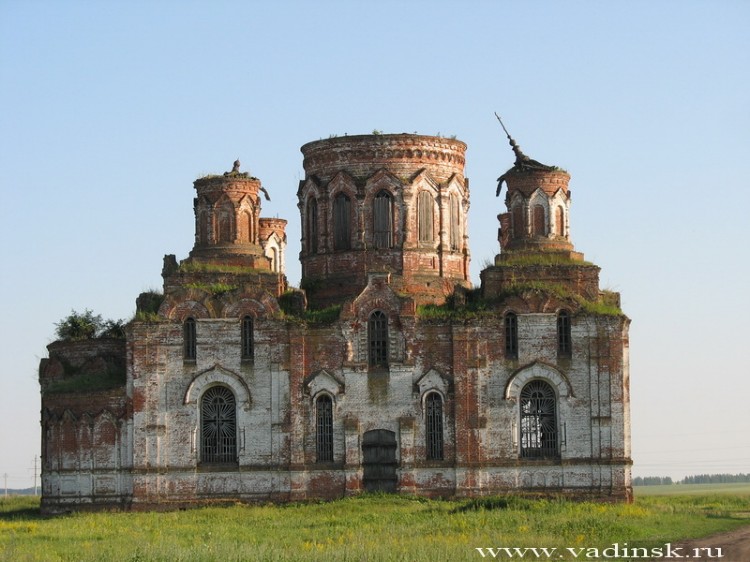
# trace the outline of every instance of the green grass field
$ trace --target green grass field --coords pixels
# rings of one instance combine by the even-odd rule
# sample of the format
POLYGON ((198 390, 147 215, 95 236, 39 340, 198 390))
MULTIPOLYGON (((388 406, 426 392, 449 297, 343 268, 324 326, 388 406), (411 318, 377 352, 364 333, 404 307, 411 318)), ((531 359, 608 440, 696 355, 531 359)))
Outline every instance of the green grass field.
MULTIPOLYGON (((637 494, 634 504, 601 504, 560 500, 532 500, 513 497, 445 501, 393 496, 364 496, 325 503, 249 506, 209 507, 173 512, 75 514, 49 518, 39 515, 37 497, 15 497, 0 502, 0 560, 52 561, 59 560, 175 561, 232 560, 419 561, 481 560, 477 547, 512 547, 601 548, 617 543, 649 548, 684 538, 703 536, 750 524, 750 488, 741 493, 727 492, 659 496, 637 494)), ((584 559, 556 553, 554 560, 584 559)), ((543 560, 527 553, 524 560, 543 560)))
POLYGON ((637 497, 659 495, 681 495, 712 494, 729 494, 750 495, 750 483, 729 483, 727 484, 690 484, 686 485, 682 484, 662 485, 640 486, 634 487, 634 492, 637 497))

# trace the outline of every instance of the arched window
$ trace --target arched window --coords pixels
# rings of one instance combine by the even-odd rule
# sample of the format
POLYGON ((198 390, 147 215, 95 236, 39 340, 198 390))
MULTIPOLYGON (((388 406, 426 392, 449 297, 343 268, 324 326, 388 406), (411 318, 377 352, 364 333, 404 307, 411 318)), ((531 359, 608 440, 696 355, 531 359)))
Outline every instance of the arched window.
POLYGON ((373 240, 375 248, 390 248, 393 244, 393 199, 390 193, 382 189, 374 198, 373 215, 373 240))
POLYGON ((219 211, 218 232, 218 236, 217 236, 219 243, 227 243, 233 241, 234 208, 230 202, 226 202, 221 207, 219 211))
POLYGON ((183 328, 183 355, 185 360, 194 361, 196 358, 196 321, 192 318, 187 318, 184 323, 183 328))
POLYGON ((254 331, 253 318, 248 315, 243 317, 241 324, 241 358, 244 360, 252 360, 254 356, 254 331))
POLYGON ((240 213, 238 229, 238 238, 243 242, 253 242, 253 237, 252 226, 253 224, 251 211, 245 210, 240 213))
POLYGON ((565 223, 564 210, 562 206, 556 206, 555 223, 555 232, 557 236, 565 237, 565 223))
POLYGON ((204 210, 200 212, 199 217, 199 245, 207 245, 209 241, 208 238, 208 234, 210 227, 210 213, 204 210))
POLYGON ((280 273, 280 264, 278 255, 279 253, 276 247, 271 247, 270 250, 271 270, 275 273, 280 273))
POLYGON ((316 401, 316 444, 317 462, 333 462, 333 403, 331 397, 327 395, 322 395, 316 401))
POLYGON ((381 311, 374 311, 370 316, 368 324, 369 365, 375 367, 379 366, 384 367, 388 365, 388 320, 385 314, 381 311))
POLYGON ((205 463, 232 463, 237 461, 236 410, 236 401, 233 393, 229 388, 222 386, 214 386, 207 389, 201 400, 201 432, 200 443, 201 461, 205 463))
POLYGON ((451 250, 461 250, 461 232, 460 209, 460 202, 458 196, 452 193, 449 197, 450 219, 450 246, 451 250))
POLYGON ((524 237, 526 233, 526 230, 524 226, 523 213, 523 209, 520 205, 516 205, 512 210, 512 218, 513 238, 519 238, 524 237))
POLYGON ((340 192, 334 199, 333 210, 333 238, 334 250, 346 250, 351 248, 351 205, 349 197, 340 192))
POLYGON ((558 456, 557 443, 556 395, 551 386, 542 380, 532 380, 522 388, 520 395, 521 458, 546 458, 558 456))
POLYGON ((518 332, 517 315, 512 312, 508 312, 505 316, 504 322, 505 326, 505 354, 507 359, 514 359, 518 358, 518 332))
POLYGON ((545 217, 545 208, 541 205, 535 205, 533 208, 533 234, 539 236, 543 236, 547 234, 546 222, 545 217))
POLYGON ((434 201, 430 193, 426 191, 420 191, 417 199, 418 221, 418 236, 419 242, 432 242, 434 239, 434 228, 433 224, 434 208, 434 201))
POLYGON ((572 353, 571 322, 569 312, 562 310, 558 313, 557 320, 558 352, 558 355, 562 357, 570 357, 572 353))
POLYGON ((427 457, 428 460, 443 460, 444 456, 443 449, 443 408, 441 396, 436 392, 432 392, 427 395, 425 402, 426 441, 427 457))
POLYGON ((314 198, 310 198, 307 203, 306 214, 305 228, 306 244, 308 252, 314 254, 318 252, 318 217, 317 202, 314 198))

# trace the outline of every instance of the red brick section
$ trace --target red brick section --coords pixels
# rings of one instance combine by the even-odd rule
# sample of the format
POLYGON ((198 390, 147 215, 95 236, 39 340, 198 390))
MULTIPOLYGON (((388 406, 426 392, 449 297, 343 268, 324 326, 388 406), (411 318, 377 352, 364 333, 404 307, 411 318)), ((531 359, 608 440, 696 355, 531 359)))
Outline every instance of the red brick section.
POLYGON ((401 134, 397 135, 368 135, 339 137, 306 144, 302 148, 306 178, 301 184, 298 194, 304 233, 311 232, 306 226, 305 206, 311 197, 316 198, 318 211, 317 232, 317 251, 309 253, 310 243, 303 239, 302 264, 302 286, 306 291, 311 308, 319 308, 357 296, 366 285, 368 273, 389 272, 393 274, 392 284, 395 290, 414 297, 417 302, 443 302, 456 286, 470 287, 466 212, 468 205, 468 180, 463 176, 466 145, 460 141, 438 137, 401 134), (355 232, 350 250, 333 251, 332 242, 333 224, 331 199, 340 190, 352 198, 352 212, 357 214, 352 223, 355 232), (391 248, 376 248, 373 237, 373 198, 383 188, 393 195, 393 243, 391 248), (435 203, 434 222, 436 237, 431 243, 419 242, 417 234, 417 194, 420 189, 429 189, 435 203), (450 247, 448 225, 450 214, 448 199, 449 192, 462 200, 459 222, 462 244, 456 250, 450 247))

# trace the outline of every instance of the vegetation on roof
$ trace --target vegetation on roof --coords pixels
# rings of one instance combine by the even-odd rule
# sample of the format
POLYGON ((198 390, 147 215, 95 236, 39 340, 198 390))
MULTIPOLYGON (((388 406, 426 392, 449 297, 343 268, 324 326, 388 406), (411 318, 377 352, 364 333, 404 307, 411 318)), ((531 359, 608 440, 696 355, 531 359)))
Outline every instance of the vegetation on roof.
POLYGON ((101 315, 95 315, 91 310, 87 309, 82 313, 72 310, 70 315, 64 318, 59 322, 55 324, 55 334, 59 340, 68 341, 76 341, 101 338, 107 338, 122 339, 125 337, 124 328, 124 319, 115 320, 109 319, 103 320, 101 315))

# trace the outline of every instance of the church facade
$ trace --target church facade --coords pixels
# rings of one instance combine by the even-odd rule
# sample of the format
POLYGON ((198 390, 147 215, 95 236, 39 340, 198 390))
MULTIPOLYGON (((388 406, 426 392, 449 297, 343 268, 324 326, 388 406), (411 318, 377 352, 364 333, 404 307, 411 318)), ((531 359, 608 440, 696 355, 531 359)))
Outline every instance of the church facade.
POLYGON ((195 245, 187 259, 164 256, 162 293, 143 293, 123 338, 53 342, 39 368, 42 397, 42 507, 49 512, 116 507, 138 509, 179 507, 214 501, 289 501, 336 498, 371 491, 458 497, 520 493, 626 500, 631 499, 628 336, 629 320, 620 309, 619 294, 599 290, 598 269, 575 250, 570 238, 568 172, 528 159, 511 139, 516 163, 500 179, 498 190, 507 185, 504 211, 498 216, 500 251, 475 289, 470 282, 468 233, 469 184, 464 172, 466 144, 454 139, 406 134, 333 137, 302 146, 304 175, 297 192, 302 230, 300 288, 289 287, 285 274, 286 220, 261 218, 261 181, 238 170, 195 180, 195 245))

